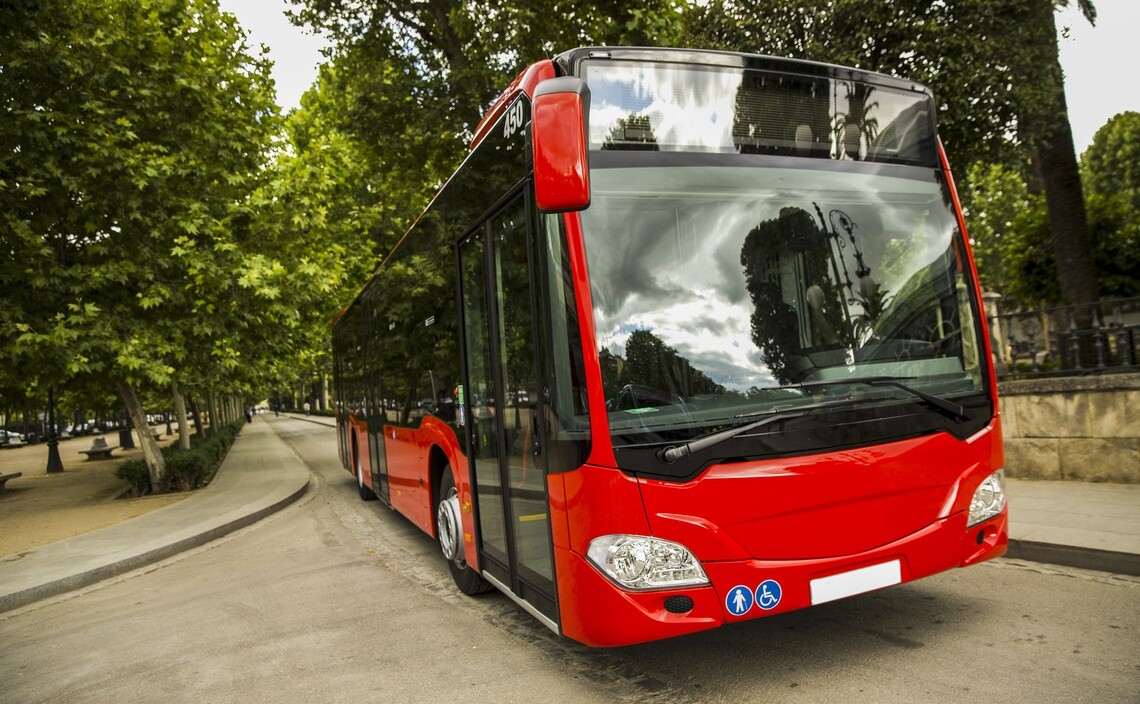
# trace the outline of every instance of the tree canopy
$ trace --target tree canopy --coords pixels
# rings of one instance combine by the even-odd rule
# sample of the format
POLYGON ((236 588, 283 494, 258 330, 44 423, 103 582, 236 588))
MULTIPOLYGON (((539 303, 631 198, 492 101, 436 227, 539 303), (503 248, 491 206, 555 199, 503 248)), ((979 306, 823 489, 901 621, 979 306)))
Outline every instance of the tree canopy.
MULTIPOLYGON (((134 385, 167 385, 181 374, 214 381, 225 378, 259 330, 265 310, 255 303, 274 299, 273 280, 279 273, 260 251, 249 210, 271 148, 277 117, 267 59, 247 53, 241 29, 210 0, 38 0, 4 4, 0 10, 0 102, 7 118, 0 125, 0 203, 4 257, 0 264, 0 281, 6 291, 0 375, 40 389, 95 375, 118 387, 129 407, 134 385)), ((139 429, 153 474, 163 469, 149 433, 139 429)))

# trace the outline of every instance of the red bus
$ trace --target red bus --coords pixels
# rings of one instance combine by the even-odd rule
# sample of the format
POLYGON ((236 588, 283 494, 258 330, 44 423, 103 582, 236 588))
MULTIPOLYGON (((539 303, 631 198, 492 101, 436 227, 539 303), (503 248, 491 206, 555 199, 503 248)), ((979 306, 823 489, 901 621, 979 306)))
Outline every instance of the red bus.
POLYGON ((496 587, 557 633, 592 646, 614 646, 670 637, 839 599, 998 557, 1008 542, 997 390, 977 280, 952 179, 937 133, 932 93, 910 81, 824 64, 734 53, 636 48, 580 48, 530 66, 507 88, 480 125, 465 160, 333 325, 339 450, 364 499, 378 498, 437 539, 459 589, 470 595, 496 587))

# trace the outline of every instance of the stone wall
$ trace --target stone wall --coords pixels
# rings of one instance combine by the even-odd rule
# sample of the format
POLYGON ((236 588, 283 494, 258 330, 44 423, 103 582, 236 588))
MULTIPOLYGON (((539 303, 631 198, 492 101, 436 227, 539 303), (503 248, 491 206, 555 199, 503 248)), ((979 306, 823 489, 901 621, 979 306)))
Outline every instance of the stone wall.
POLYGON ((1020 478, 1130 483, 1140 482, 1140 374, 1113 375, 1005 381, 999 384, 1007 476, 1020 478))

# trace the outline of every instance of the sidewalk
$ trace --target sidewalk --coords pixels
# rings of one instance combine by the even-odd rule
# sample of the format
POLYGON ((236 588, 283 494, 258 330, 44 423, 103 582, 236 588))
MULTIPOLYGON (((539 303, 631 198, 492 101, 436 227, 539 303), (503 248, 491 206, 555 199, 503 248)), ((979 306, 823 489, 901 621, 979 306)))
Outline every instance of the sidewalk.
POLYGON ((1093 483, 1074 481, 1038 481, 1007 479, 1006 486, 1010 504, 1010 545, 1006 557, 1140 576, 1140 485, 1093 483))
MULTIPOLYGON (((20 559, 0 562, 0 613, 150 564, 221 537, 277 511, 303 495, 309 484, 309 471, 300 458, 280 439, 269 424, 277 419, 266 414, 244 428, 210 486, 175 504, 101 530, 29 551, 20 559)), ((1009 557, 1140 576, 1140 485, 1006 480, 1012 512, 1009 557)), ((333 426, 333 418, 283 413, 282 417, 333 426)))
POLYGON ((307 467, 262 419, 243 428, 211 484, 180 502, 109 527, 28 551, 17 560, 0 562, 0 613, 47 597, 74 590, 172 556, 245 527, 293 502, 306 491, 310 477, 307 467))

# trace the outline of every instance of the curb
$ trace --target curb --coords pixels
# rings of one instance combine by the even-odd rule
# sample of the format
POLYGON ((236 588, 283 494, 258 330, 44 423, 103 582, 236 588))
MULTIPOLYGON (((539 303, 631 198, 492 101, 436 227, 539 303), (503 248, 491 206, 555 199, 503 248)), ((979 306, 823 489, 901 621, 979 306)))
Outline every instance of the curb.
POLYGON ((1015 539, 1010 538, 1005 557, 1043 563, 1101 571, 1131 576, 1140 576, 1140 555, 1122 552, 1015 539))
POLYGON ((198 547, 248 526, 294 502, 307 492, 310 482, 306 481, 303 485, 275 503, 223 524, 211 528, 193 536, 161 546, 145 552, 83 572, 65 577, 9 594, 0 594, 0 613, 16 609, 34 602, 88 586, 133 570, 150 565, 191 549, 198 547))
POLYGON ((72 591, 170 558, 185 551, 197 548, 255 523, 297 501, 307 492, 312 480, 312 472, 296 452, 282 440, 271 427, 262 427, 244 444, 245 433, 234 443, 210 485, 192 494, 186 500, 130 520, 29 551, 16 560, 0 563, 4 584, 0 584, 0 614, 38 601, 72 591))

